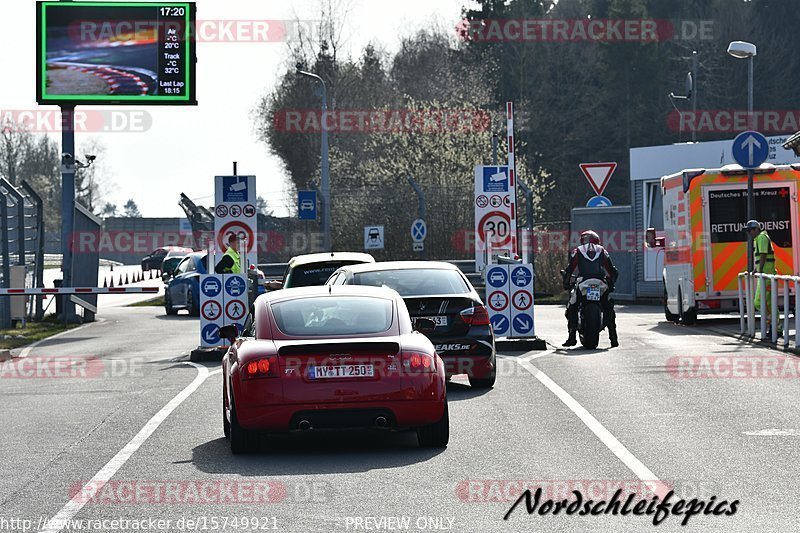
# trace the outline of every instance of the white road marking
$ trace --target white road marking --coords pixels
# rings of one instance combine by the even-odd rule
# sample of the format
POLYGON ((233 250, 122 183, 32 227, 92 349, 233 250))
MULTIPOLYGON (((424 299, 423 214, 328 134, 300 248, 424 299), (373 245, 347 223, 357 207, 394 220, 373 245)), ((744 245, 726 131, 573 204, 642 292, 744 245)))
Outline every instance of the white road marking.
POLYGON ((82 489, 53 517, 46 524, 40 533, 57 533, 64 529, 68 523, 82 508, 114 475, 155 431, 174 410, 204 383, 207 378, 221 372, 221 368, 209 373, 208 367, 189 362, 186 363, 196 368, 198 373, 194 380, 156 413, 134 437, 86 483, 82 489))
POLYGON ((530 355, 523 357, 513 356, 499 355, 498 353, 497 357, 503 359, 513 360, 518 362, 529 361, 554 353, 555 349, 550 349, 542 351, 533 353, 530 355))
POLYGON ((657 487, 653 492, 662 497, 666 491, 664 485, 656 475, 636 457, 609 431, 573 397, 528 360, 516 360, 522 366, 564 403, 599 439, 612 453, 642 481, 646 483, 651 483, 657 487))
POLYGON ((60 337, 68 333, 72 333, 88 327, 94 324, 100 323, 104 320, 98 318, 97 322, 92 322, 84 324, 75 328, 60 332, 48 337, 32 343, 21 350, 17 356, 19 358, 23 358, 28 356, 33 349, 42 343, 46 342, 52 339, 60 337))
POLYGON ((749 436, 800 436, 800 430, 794 429, 780 429, 775 428, 771 429, 766 429, 754 431, 746 431, 742 434, 749 436))

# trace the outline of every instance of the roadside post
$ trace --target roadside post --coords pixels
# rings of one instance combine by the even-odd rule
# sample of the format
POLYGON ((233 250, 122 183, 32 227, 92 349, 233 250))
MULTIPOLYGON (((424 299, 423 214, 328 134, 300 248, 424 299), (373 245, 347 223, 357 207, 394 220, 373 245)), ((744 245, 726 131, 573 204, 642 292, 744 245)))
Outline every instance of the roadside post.
MULTIPOLYGON (((741 166, 747 170, 747 198, 746 221, 752 220, 756 216, 754 208, 754 169, 760 166, 768 158, 769 150, 767 139, 760 133, 756 131, 744 131, 734 139, 731 149, 734 160, 741 166)), ((748 279, 752 276, 754 269, 754 244, 752 236, 747 231, 747 265, 748 279)), ((751 303, 748 307, 748 323, 755 325, 755 306, 751 303)), ((753 293, 749 292, 754 290, 754 284, 749 284, 747 302, 753 302, 753 293)))

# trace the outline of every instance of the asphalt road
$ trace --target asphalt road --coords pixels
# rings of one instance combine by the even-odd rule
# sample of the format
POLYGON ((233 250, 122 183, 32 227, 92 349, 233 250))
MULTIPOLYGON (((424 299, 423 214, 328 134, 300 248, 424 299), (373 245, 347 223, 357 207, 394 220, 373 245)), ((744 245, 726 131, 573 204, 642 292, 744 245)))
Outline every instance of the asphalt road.
MULTIPOLYGON (((504 521, 523 484, 546 489, 541 500, 571 498, 571 490, 580 490, 586 499, 609 500, 618 487, 649 501, 652 489, 672 488, 677 498, 740 502, 735 516, 694 515, 685 527, 672 515, 657 527, 657 531, 794 531, 800 519, 796 504, 800 434, 797 373, 797 359, 760 347, 749 346, 701 327, 689 328, 666 323, 656 307, 628 307, 619 310, 621 348, 610 350, 606 338, 597 352, 576 349, 502 355, 497 386, 489 392, 473 391, 460 376, 448 386, 452 437, 447 449, 419 449, 412 434, 378 433, 306 434, 267 438, 259 455, 233 457, 222 435, 219 364, 189 365, 187 353, 197 344, 198 322, 183 315, 167 318, 159 308, 104 308, 99 321, 29 349, 28 358, 60 357, 59 377, 14 377, 7 362, 0 379, 0 420, 4 421, 0 465, 0 531, 61 530, 43 525, 54 516, 78 520, 62 530, 116 531, 154 530, 241 531, 271 530, 299 532, 442 530, 459 532, 528 531, 654 531, 653 516, 527 515, 523 503, 504 521), (88 503, 80 496, 85 485, 109 480, 88 503), (737 357, 752 357, 730 377, 730 363, 737 357), (116 519, 153 521, 138 526, 108 522, 116 519)), ((536 310, 537 333, 555 345, 564 340, 563 308, 543 305, 536 310)))

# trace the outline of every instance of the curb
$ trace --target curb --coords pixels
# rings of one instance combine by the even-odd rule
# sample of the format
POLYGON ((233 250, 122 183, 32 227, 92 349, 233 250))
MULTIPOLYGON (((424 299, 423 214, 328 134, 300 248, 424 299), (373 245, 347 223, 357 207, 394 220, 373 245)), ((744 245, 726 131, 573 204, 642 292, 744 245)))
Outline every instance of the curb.
POLYGON ((800 347, 783 347, 782 343, 774 344, 769 341, 762 340, 757 337, 751 338, 738 332, 729 331, 721 328, 711 327, 705 327, 704 329, 718 334, 736 339, 743 343, 753 346, 762 347, 778 351, 789 354, 800 356, 800 347))
POLYGON ((191 351, 190 358, 190 362, 220 362, 227 352, 227 348, 198 348, 191 351))
POLYGON ((544 340, 537 337, 527 339, 504 339, 495 341, 495 346, 496 350, 513 351, 523 351, 546 350, 547 346, 544 340))
POLYGON ((1 349, 0 352, 0 362, 3 362, 8 360, 11 359, 10 349, 1 349))

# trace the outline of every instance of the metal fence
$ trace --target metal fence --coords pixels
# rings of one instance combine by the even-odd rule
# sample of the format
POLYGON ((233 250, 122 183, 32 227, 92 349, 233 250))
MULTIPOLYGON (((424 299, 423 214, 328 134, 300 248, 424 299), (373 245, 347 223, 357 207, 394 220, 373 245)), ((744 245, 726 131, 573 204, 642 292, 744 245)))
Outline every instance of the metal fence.
MULTIPOLYGON (((41 198, 25 180, 17 187, 4 178, 0 178, 0 247, 0 288, 40 286, 43 280, 44 258, 44 239, 43 206, 41 198)), ((0 327, 9 328, 15 320, 24 321, 32 319, 40 319, 43 313, 41 296, 27 298, 21 297, 0 298, 0 327)))
POLYGON ((790 329, 792 325, 789 318, 791 312, 794 312, 794 346, 796 350, 800 345, 800 317, 797 313, 800 296, 800 277, 794 276, 741 272, 738 277, 738 292, 740 316, 740 333, 750 338, 756 338, 756 322, 755 313, 757 304, 760 311, 759 316, 759 326, 760 340, 765 340, 774 344, 778 344, 779 330, 782 330, 782 343, 784 348, 790 348, 790 329), (792 306, 791 292, 794 292, 794 306, 792 306), (758 301, 756 301, 755 293, 758 292, 758 301), (755 286, 759 284, 758 291, 755 286))

